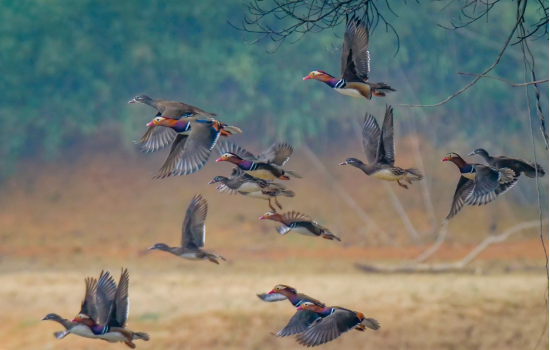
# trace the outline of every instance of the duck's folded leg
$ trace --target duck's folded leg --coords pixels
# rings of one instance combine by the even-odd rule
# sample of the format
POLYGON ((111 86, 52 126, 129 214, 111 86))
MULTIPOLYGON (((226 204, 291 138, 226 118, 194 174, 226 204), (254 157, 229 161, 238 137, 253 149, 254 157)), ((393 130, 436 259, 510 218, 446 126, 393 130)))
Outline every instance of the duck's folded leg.
POLYGON ((397 182, 399 186, 404 188, 407 189, 408 189, 408 186, 400 183, 398 179, 397 182))

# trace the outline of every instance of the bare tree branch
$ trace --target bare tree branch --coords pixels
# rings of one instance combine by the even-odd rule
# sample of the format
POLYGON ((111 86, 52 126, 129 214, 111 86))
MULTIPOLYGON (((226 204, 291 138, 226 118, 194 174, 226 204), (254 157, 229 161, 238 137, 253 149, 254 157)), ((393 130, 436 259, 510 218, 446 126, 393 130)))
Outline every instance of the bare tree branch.
MULTIPOLYGON (((386 266, 362 264, 354 264, 358 269, 370 273, 419 273, 417 272, 432 273, 463 272, 473 271, 467 266, 482 252, 491 245, 505 241, 512 235, 525 230, 539 227, 541 223, 538 219, 532 221, 524 222, 516 225, 510 228, 498 235, 493 235, 486 238, 476 247, 460 260, 451 263, 429 264, 410 263, 396 266, 386 266)), ((548 225, 548 220, 544 220, 543 223, 548 225)))
POLYGON ((466 75, 477 76, 482 78, 486 78, 498 80, 509 84, 513 87, 519 87, 536 84, 548 82, 549 80, 548 78, 546 79, 535 81, 524 83, 513 83, 504 79, 500 78, 483 75, 480 75, 471 73, 457 72, 457 74, 462 75, 466 75))

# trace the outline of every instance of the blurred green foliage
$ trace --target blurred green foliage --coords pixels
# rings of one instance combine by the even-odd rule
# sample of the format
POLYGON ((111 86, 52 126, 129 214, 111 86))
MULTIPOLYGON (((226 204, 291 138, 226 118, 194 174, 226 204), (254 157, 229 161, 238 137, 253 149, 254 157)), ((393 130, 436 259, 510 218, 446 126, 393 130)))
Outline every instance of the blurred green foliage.
MULTIPOLYGON (((277 44, 266 41, 250 46, 243 39, 254 37, 230 27, 227 22, 239 23, 245 10, 240 1, 192 0, 153 1, 139 0, 128 1, 2 0, 0 4, 0 90, 2 98, 0 105, 0 173, 6 174, 16 161, 27 156, 53 157, 79 139, 105 126, 116 129, 129 143, 143 131, 143 122, 155 114, 146 106, 127 105, 127 101, 136 95, 144 93, 156 98, 179 100, 218 114, 223 121, 241 126, 245 130, 263 130, 252 136, 261 139, 284 139, 294 142, 327 140, 328 134, 350 127, 350 116, 356 118, 368 111, 379 116, 386 103, 437 103, 470 81, 471 77, 456 76, 456 71, 479 73, 492 63, 514 23, 515 3, 504 4, 493 11, 490 17, 459 31, 448 31, 436 25, 449 23, 453 12, 452 6, 441 13, 442 4, 397 3, 393 9, 399 17, 386 13, 386 17, 395 27, 400 37, 401 46, 398 54, 396 37, 379 26, 371 37, 371 80, 387 82, 398 91, 387 98, 368 101, 338 95, 320 83, 301 79, 313 69, 322 69, 338 76, 340 52, 331 52, 331 47, 340 44, 343 27, 307 36, 294 44, 286 43, 271 55, 277 44)), ((494 80, 485 80, 451 102, 436 109, 417 109, 399 108, 397 113, 418 117, 417 130, 437 144, 455 138, 482 139, 492 137, 497 129, 501 136, 495 143, 506 144, 505 136, 525 131, 525 92, 494 80)), ((516 82, 523 81, 523 70, 519 47, 510 47, 493 75, 516 82)), ((548 37, 530 43, 539 64, 539 79, 548 77, 548 37)), ((548 95, 547 84, 542 86, 545 107, 548 95)))

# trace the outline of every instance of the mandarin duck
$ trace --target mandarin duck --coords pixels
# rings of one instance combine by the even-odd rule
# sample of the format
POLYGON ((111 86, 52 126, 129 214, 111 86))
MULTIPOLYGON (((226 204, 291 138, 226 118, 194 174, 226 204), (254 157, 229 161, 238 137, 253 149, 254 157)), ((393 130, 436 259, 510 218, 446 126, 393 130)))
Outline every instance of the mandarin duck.
MULTIPOLYGON (((54 332, 54 336, 60 340, 69 334, 74 334, 88 338, 98 338, 88 327, 76 322, 65 319, 54 313, 50 313, 41 320, 51 320, 60 323, 65 329, 65 331, 54 332)), ((86 277, 85 282, 86 286, 84 298, 82 302, 79 314, 92 319, 97 319, 98 313, 96 302, 96 293, 98 281, 94 278, 86 277)))
POLYGON ((494 200, 500 195, 506 192, 514 186, 517 182, 517 177, 514 171, 508 168, 504 168, 498 169, 494 167, 468 163, 456 153, 450 152, 441 161, 451 161, 457 166, 460 172, 461 176, 454 194, 451 210, 443 223, 447 222, 461 210, 464 204, 473 205, 484 205, 494 200))
POLYGON ((234 168, 230 177, 217 176, 207 184, 221 183, 216 188, 222 193, 236 194, 238 193, 253 198, 268 200, 268 204, 271 210, 275 211, 276 210, 271 203, 271 199, 273 198, 277 206, 282 210, 282 205, 277 201, 277 196, 294 197, 295 193, 292 191, 286 189, 286 187, 280 184, 257 178, 247 174, 242 170, 238 168, 234 168))
POLYGON ((362 134, 362 144, 368 163, 368 165, 355 158, 349 158, 339 165, 351 165, 362 170, 366 175, 387 181, 396 181, 398 185, 406 189, 409 187, 399 181, 404 180, 410 184, 414 181, 422 180, 423 176, 419 170, 412 168, 408 169, 404 169, 394 166, 395 158, 394 128, 393 121, 393 110, 391 106, 387 106, 382 128, 380 129, 374 116, 367 113, 364 122, 362 134))
POLYGON ((512 169, 515 173, 518 178, 522 172, 529 178, 542 177, 545 175, 545 171, 541 165, 537 163, 515 158, 511 158, 503 156, 490 156, 486 150, 480 148, 475 150, 467 155, 471 156, 476 155, 480 155, 489 165, 498 169, 503 168, 507 168, 512 169))
MULTIPOLYGON (((273 302, 288 299, 293 306, 298 307, 305 302, 311 302, 324 307, 324 303, 321 302, 304 294, 297 293, 296 289, 289 286, 280 284, 275 286, 268 294, 258 294, 258 297, 262 300, 268 302, 273 302)), ((287 325, 275 335, 282 337, 302 333, 319 317, 315 312, 307 310, 301 310, 296 312, 294 316, 289 321, 287 325)))
MULTIPOLYGON (((144 103, 156 109, 157 113, 155 117, 160 117, 177 120, 182 118, 203 116, 209 118, 217 115, 213 113, 206 112, 198 108, 181 102, 153 99, 145 95, 139 95, 127 103, 144 103)), ((173 129, 165 128, 161 128, 156 125, 148 125, 148 130, 137 144, 142 144, 142 152, 153 152, 168 145, 173 140, 177 133, 173 129)))
POLYGON ((163 178, 171 176, 176 176, 187 175, 199 170, 202 168, 210 156, 213 148, 221 135, 226 137, 235 133, 243 132, 238 128, 224 124, 214 119, 206 120, 202 120, 194 118, 186 118, 177 120, 160 117, 155 117, 147 126, 154 125, 173 129, 176 133, 169 154, 161 168, 152 178, 163 178))
POLYGON ((181 246, 175 247, 170 247, 163 243, 158 243, 148 248, 150 250, 158 250, 165 251, 180 257, 190 260, 208 260, 219 265, 218 259, 226 261, 225 257, 205 251, 201 249, 204 245, 205 241, 205 224, 208 208, 207 202, 200 194, 196 194, 192 200, 187 210, 182 229, 182 237, 181 246))
POLYGON ((305 331, 297 336, 298 343, 307 347, 314 347, 334 340, 343 334, 353 329, 364 332, 368 328, 374 330, 378 330, 380 326, 377 320, 370 318, 366 318, 364 314, 360 312, 354 311, 340 307, 327 307, 311 302, 303 302, 296 310, 306 310, 314 312, 319 316, 305 331))
POLYGON ((365 23, 357 18, 353 18, 347 21, 342 48, 341 63, 341 74, 340 78, 336 78, 326 72, 319 70, 310 72, 303 80, 314 79, 325 83, 336 91, 342 94, 354 97, 363 97, 369 100, 374 96, 381 97, 396 90, 384 83, 372 83, 368 82, 370 70, 370 55, 368 50, 369 40, 369 33, 365 23))
POLYGON ((288 160, 294 149, 288 144, 274 144, 267 150, 263 152, 257 157, 243 148, 234 144, 225 142, 218 145, 218 150, 220 154, 220 158, 215 162, 227 161, 234 164, 248 174, 261 179, 268 180, 278 179, 285 180, 290 180, 289 176, 300 178, 302 177, 294 171, 284 170, 282 167, 288 160))
POLYGON ((82 314, 77 315, 73 321, 85 325, 100 339, 110 342, 122 342, 132 349, 137 348, 133 341, 136 340, 142 340, 147 341, 150 339, 148 333, 138 332, 134 332, 126 328, 126 324, 129 313, 129 274, 127 268, 121 271, 121 277, 117 286, 109 272, 101 273, 106 283, 98 283, 97 288, 97 295, 96 302, 98 306, 98 310, 101 309, 109 310, 105 322, 99 324, 94 320, 82 314))
POLYGON ((258 219, 262 220, 266 219, 270 220, 277 221, 284 225, 276 227, 278 233, 282 235, 286 234, 291 231, 294 231, 302 235, 320 237, 325 239, 341 241, 340 238, 332 233, 326 228, 320 225, 307 216, 298 212, 292 211, 293 212, 288 212, 282 215, 274 212, 267 212, 258 219))

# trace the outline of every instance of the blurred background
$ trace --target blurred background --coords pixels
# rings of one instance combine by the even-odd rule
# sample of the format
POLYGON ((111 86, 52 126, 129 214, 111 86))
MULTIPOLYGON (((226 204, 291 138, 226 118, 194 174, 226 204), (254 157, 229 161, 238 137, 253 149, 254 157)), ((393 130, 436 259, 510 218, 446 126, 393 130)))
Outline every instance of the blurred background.
MULTIPOLYGON (((70 319, 78 312, 86 276, 97 276, 103 268, 117 276, 121 266, 128 267, 131 275, 129 329, 148 332, 152 341, 135 343, 142 349, 301 349, 292 338, 280 339, 269 333, 281 330, 294 311, 289 302, 263 303, 254 294, 270 291, 277 283, 287 284, 330 305, 341 305, 378 319, 383 327, 377 332, 351 332, 322 348, 455 349, 493 349, 548 348, 547 317, 545 258, 536 222, 539 218, 538 191, 542 203, 543 233, 548 233, 548 176, 537 181, 522 176, 517 186, 488 206, 464 208, 449 224, 447 240, 426 263, 435 264, 459 261, 483 240, 526 222, 529 227, 482 251, 463 273, 433 274, 367 274, 355 264, 393 266, 412 261, 435 241, 441 222, 448 213, 459 176, 456 166, 439 161, 451 150, 476 163, 483 160, 466 154, 481 146, 493 154, 535 160, 548 170, 548 157, 530 91, 531 111, 524 88, 485 78, 450 102, 435 108, 412 108, 398 105, 439 103, 473 79, 455 72, 481 73, 493 63, 515 22, 516 2, 498 4, 487 18, 455 31, 443 29, 461 13, 457 4, 398 2, 383 13, 400 38, 380 25, 370 37, 371 81, 389 83, 397 92, 369 101, 341 96, 319 82, 301 81, 310 71, 320 69, 338 76, 343 25, 280 46, 268 40, 247 44, 255 36, 230 27, 240 23, 246 10, 241 1, 0 1, 0 6, 0 96, 0 311, 0 349, 92 349, 108 345, 73 335, 59 341, 51 335, 60 325, 39 320, 51 311, 70 319), (132 142, 140 138, 155 113, 149 106, 126 103, 138 94, 185 102, 217 114, 220 121, 240 127, 244 133, 230 139, 257 154, 274 142, 290 142, 296 149, 287 166, 304 176, 285 183, 297 197, 279 199, 285 210, 301 211, 342 237, 342 244, 298 235, 278 236, 273 222, 260 222, 257 218, 270 209, 264 201, 219 193, 207 182, 217 175, 229 176, 231 166, 211 160, 202 170, 189 176, 155 180, 150 175, 161 167, 168 150, 142 155, 132 142), (364 158, 359 137, 363 116, 368 112, 382 120, 386 103, 394 106, 396 141, 396 166, 421 168, 426 178, 407 190, 369 178, 357 169, 337 165, 348 157, 364 158), (218 265, 189 261, 146 249, 158 241, 178 246, 185 209, 196 192, 209 200, 206 249, 227 257, 228 262, 218 265)), ((521 49, 511 45, 490 75, 518 83, 525 81, 521 49)), ((539 80, 548 77, 548 35, 530 43, 539 80)), ((540 84, 542 109, 548 117, 548 85, 540 84)), ((537 17, 536 8, 529 7, 526 16, 537 17)))

